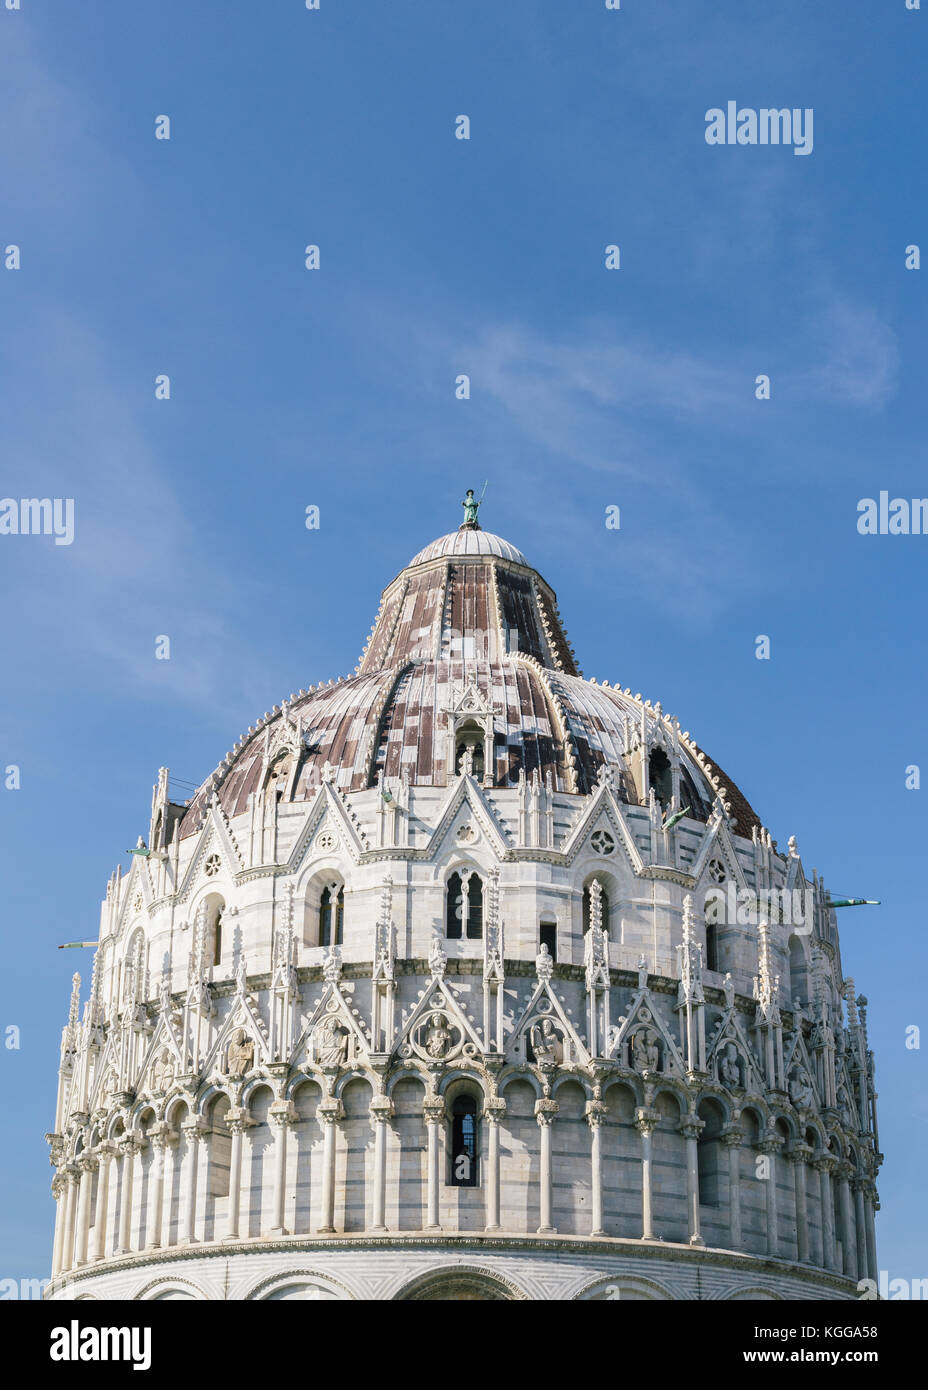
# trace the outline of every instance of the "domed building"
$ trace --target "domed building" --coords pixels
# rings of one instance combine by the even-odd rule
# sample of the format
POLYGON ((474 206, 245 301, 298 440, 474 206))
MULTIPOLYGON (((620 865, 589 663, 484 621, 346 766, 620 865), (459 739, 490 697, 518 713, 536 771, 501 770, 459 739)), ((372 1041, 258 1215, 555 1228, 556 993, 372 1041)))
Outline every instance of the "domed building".
POLYGON ((148 837, 108 883, 87 1001, 76 975, 63 1043, 51 1157, 57 1213, 50 1298, 485 1300, 849 1299, 876 1268, 874 1221, 879 1150, 865 1002, 842 972, 834 904, 820 880, 806 877, 794 840, 782 854, 745 798, 672 716, 627 689, 582 678, 550 587, 514 545, 479 528, 473 506, 463 527, 422 549, 388 587, 355 675, 293 694, 246 731, 187 805, 171 800, 167 769, 159 771, 148 837))

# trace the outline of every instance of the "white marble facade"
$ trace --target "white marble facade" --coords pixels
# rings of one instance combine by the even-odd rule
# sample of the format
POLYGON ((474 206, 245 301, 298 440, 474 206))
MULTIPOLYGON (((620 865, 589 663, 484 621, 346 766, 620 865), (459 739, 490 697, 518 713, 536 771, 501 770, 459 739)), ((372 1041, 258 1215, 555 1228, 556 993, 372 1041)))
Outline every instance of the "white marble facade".
MULTIPOLYGON (((230 815, 213 789, 193 833, 170 835, 167 774, 158 778, 148 844, 108 885, 89 996, 82 1006, 77 976, 64 1036, 52 1154, 56 1211, 51 1298, 848 1298, 875 1267, 878 1143, 865 1001, 842 975, 835 917, 820 880, 807 881, 794 841, 783 855, 763 828, 744 836, 717 792, 705 820, 683 815, 671 827, 652 793, 630 801, 622 768, 604 761, 595 784, 582 793, 524 776, 508 787, 474 773, 470 751, 443 786, 400 778, 346 791, 328 763, 305 800, 270 795, 279 736, 292 718, 285 706, 265 721, 263 775, 242 811, 230 815), (706 912, 718 892, 809 904, 808 921, 781 921, 789 913, 706 912)), ((645 750, 680 733, 659 709, 641 705, 645 750)))

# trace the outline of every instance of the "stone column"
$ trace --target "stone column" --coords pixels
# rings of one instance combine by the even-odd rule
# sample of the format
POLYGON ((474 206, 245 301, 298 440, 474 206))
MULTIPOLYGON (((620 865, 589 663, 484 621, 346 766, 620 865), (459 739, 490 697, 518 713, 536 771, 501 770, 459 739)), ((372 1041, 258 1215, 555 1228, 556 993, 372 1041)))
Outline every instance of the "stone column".
POLYGON ((853 1221, 851 1211, 851 1200, 848 1180, 851 1172, 850 1166, 845 1163, 841 1165, 838 1171, 839 1185, 839 1197, 841 1214, 842 1238, 843 1271, 846 1277, 851 1278, 858 1277, 856 1273, 856 1262, 854 1256, 851 1237, 853 1221))
POLYGON ((66 1182, 64 1233, 62 1251, 62 1272, 69 1271, 74 1265, 75 1235, 78 1195, 79 1170, 70 1164, 63 1170, 66 1182))
POLYGON ((586 1103, 586 1116, 591 1132, 591 1176, 592 1222, 591 1236, 602 1236, 606 1234, 604 1227, 602 1189, 602 1128, 608 1112, 605 1104, 600 1100, 592 1100, 586 1103))
POLYGON ((777 1154, 783 1143, 783 1139, 779 1135, 762 1140, 756 1147, 767 1158, 769 1171, 766 1181, 765 1194, 766 1198, 767 1250, 768 1255, 779 1257, 777 1185, 777 1154))
POLYGON ((196 1243, 196 1225, 199 1148, 205 1140, 205 1132, 199 1118, 189 1118, 182 1122, 181 1128, 187 1140, 187 1151, 181 1181, 182 1219, 180 1243, 187 1245, 196 1243))
POLYGON ((823 1157, 815 1161, 812 1166, 818 1171, 819 1181, 822 1239, 822 1264, 825 1269, 835 1270, 836 1260, 833 1203, 830 1175, 836 1165, 834 1158, 823 1157))
POLYGON ((641 1107, 636 1110, 635 1126, 641 1139, 642 1201, 642 1221, 643 1229, 642 1240, 655 1240, 652 1218, 652 1134, 659 1120, 659 1112, 641 1107))
POLYGON ((870 1278, 878 1282, 879 1274, 877 1263, 875 1222, 875 1210, 877 1199, 876 1187, 870 1184, 865 1193, 865 1200, 868 1266, 870 1278))
POLYGON ((117 1147, 121 1157, 121 1181, 119 1219, 119 1232, 117 1253, 124 1254, 131 1252, 132 1230, 132 1208, 135 1155, 139 1149, 139 1145, 134 1136, 126 1135, 117 1142, 117 1147))
POLYGON ((551 1128, 558 1110, 558 1105, 553 1099, 543 1098, 535 1102, 535 1115, 540 1131, 540 1224, 537 1234, 555 1233, 556 1229, 552 1223, 552 1180, 551 1157, 551 1128))
POLYGON ((93 1260, 98 1261, 106 1258, 106 1244, 109 1190, 111 1165, 113 1150, 111 1143, 103 1142, 98 1146, 99 1170, 96 1207, 94 1221, 94 1241, 93 1260))
POLYGON ((492 1098, 486 1102, 485 1113, 487 1128, 487 1165, 486 1230, 495 1231, 500 1229, 500 1163, 499 1132, 500 1122, 506 1111, 506 1102, 498 1098, 492 1098))
POLYGON ((728 1150, 729 1176, 729 1201, 730 1247, 734 1250, 741 1250, 743 1243, 741 1211, 741 1147, 744 1135, 743 1131, 737 1125, 729 1125, 723 1130, 722 1139, 728 1150))
POLYGON ((57 1172, 51 1185, 53 1195, 56 1205, 56 1211, 52 1265, 52 1279, 61 1271, 63 1242, 66 1220, 66 1203, 67 1181, 57 1172))
POLYGON ((152 1127, 150 1137, 154 1152, 151 1173, 151 1191, 148 1226, 149 1230, 148 1248, 156 1249, 161 1247, 162 1241, 166 1153, 169 1145, 177 1135, 163 1122, 152 1127))
POLYGON ((699 1228, 700 1213, 699 1208, 698 1157, 698 1137, 704 1126, 704 1122, 694 1117, 688 1117, 680 1127, 680 1132, 684 1135, 686 1142, 687 1180, 687 1200, 689 1224, 689 1241, 691 1245, 701 1246, 705 1244, 699 1228))
POLYGON ((386 1230, 385 1217, 386 1153, 387 1124, 394 1114, 392 1103, 386 1095, 378 1095, 371 1101, 370 1114, 374 1124, 375 1137, 374 1160, 374 1177, 372 1211, 372 1230, 378 1232, 386 1230))
POLYGON ((238 1109, 227 1113, 225 1121, 232 1134, 229 1183, 228 1208, 228 1216, 226 1240, 235 1240, 239 1239, 240 1221, 242 1159, 243 1136, 251 1121, 244 1110, 238 1109))
POLYGON ((340 1102, 332 1097, 320 1102, 317 1113, 324 1127, 322 1210, 322 1223, 318 1228, 318 1233, 334 1233, 336 1134, 336 1123, 345 1115, 340 1102))
POLYGON ((864 1183, 862 1179, 856 1177, 852 1183, 855 1199, 857 1266, 857 1279, 861 1280, 868 1277, 867 1260, 867 1227, 864 1203, 864 1183))
POLYGON ((289 1233, 285 1224, 286 1184, 287 1176, 287 1129, 298 1118, 290 1102, 280 1101, 273 1104, 269 1112, 269 1119, 274 1127, 274 1176, 273 1221, 269 1234, 284 1235, 289 1233))
POLYGON ((425 1230, 439 1230, 440 1128, 444 1119, 444 1103, 439 1097, 427 1097, 424 1103, 424 1116, 427 1129, 427 1170, 426 1174, 427 1186, 425 1230))
POLYGON ((812 1149, 802 1142, 792 1145, 788 1156, 793 1167, 797 1241, 797 1258, 800 1263, 808 1263, 810 1258, 806 1176, 806 1165, 812 1149))
POLYGON ((79 1179, 73 1261, 76 1267, 87 1263, 89 1229, 90 1229, 90 1200, 94 1173, 98 1166, 96 1160, 88 1154, 82 1154, 78 1161, 79 1179))

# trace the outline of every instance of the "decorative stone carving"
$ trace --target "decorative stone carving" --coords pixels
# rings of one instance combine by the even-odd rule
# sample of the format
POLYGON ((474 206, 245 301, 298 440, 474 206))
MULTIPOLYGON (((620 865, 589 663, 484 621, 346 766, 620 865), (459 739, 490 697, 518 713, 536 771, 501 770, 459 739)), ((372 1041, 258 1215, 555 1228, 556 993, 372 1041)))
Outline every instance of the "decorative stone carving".
POLYGON ((636 1030, 631 1039, 631 1055, 633 1068, 641 1073, 650 1072, 658 1072, 660 1068, 659 1036, 656 1030, 650 1027, 643 1027, 636 1030))
POLYGON ((544 1067, 558 1065, 563 1057, 563 1042, 553 1019, 549 1016, 538 1020, 530 1029, 530 1044, 532 1053, 537 1064, 544 1067))
POLYGON ((157 1093, 164 1093, 168 1091, 173 1083, 175 1072, 175 1066, 173 1057, 168 1047, 161 1047, 151 1067, 151 1089, 157 1093))
POLYGON ((434 934, 431 940, 428 959, 429 973, 434 977, 443 977, 446 967, 446 958, 441 939, 438 934, 434 934))
POLYGON ((333 943, 328 949, 323 962, 323 978, 328 983, 336 983, 340 980, 342 971, 342 962, 340 948, 333 943))
POLYGON ((742 1066, 740 1056, 736 1045, 732 1042, 727 1042, 718 1063, 718 1073, 720 1082, 729 1089, 742 1089, 742 1066))
POLYGON ((316 1062, 323 1068, 337 1068, 343 1066, 347 1059, 349 1039, 348 1030, 341 1023, 336 1014, 328 1014, 315 1026, 312 1042, 316 1062))
POLYGON ((545 982, 550 980, 553 974, 554 961, 546 944, 542 944, 535 961, 536 977, 539 982, 545 982))
POLYGON ((789 1081, 789 1094, 792 1104, 799 1110, 811 1110, 814 1106, 814 1092, 809 1075, 805 1068, 798 1068, 789 1081))
POLYGON ((228 1045, 226 1071, 231 1076, 244 1076, 252 1067, 254 1056, 254 1042, 243 1027, 238 1027, 233 1032, 228 1045))

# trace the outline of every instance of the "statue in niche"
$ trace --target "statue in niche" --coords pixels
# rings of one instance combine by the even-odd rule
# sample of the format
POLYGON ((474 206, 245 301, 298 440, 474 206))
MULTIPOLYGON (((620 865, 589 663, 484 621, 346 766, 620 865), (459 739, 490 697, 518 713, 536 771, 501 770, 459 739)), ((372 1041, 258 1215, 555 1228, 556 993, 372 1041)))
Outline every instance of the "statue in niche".
POLYGON ((170 1050, 166 1047, 162 1047, 154 1060, 151 1071, 151 1079, 152 1089, 157 1092, 165 1092, 170 1088, 174 1077, 174 1063, 170 1050))
POLYGON ((227 1074, 240 1076, 246 1074, 252 1065, 254 1054, 254 1044, 244 1028, 240 1027, 234 1030, 228 1047, 227 1058, 227 1074))
POLYGON ((805 1068, 798 1068, 789 1084, 789 1093, 791 1102, 797 1109, 804 1110, 812 1109, 814 1102, 814 1095, 809 1075, 805 1068))
POLYGON ((732 1042, 728 1042, 719 1062, 719 1077, 722 1084, 730 1089, 741 1087, 741 1073, 739 1053, 736 1045, 732 1042))
POLYGON ((314 1043, 316 1059, 321 1067, 336 1067, 343 1066, 347 1060, 348 1042, 348 1033, 335 1015, 329 1015, 321 1021, 314 1032, 314 1043))
POLYGON ((530 1032, 530 1038, 532 1050, 536 1062, 540 1065, 557 1065, 561 1058, 562 1050, 561 1041, 551 1018, 543 1018, 533 1025, 530 1032))
POLYGON ((440 1060, 445 1057, 451 1047, 452 1039, 446 1016, 442 1013, 436 1013, 431 1016, 425 1033, 425 1050, 428 1056, 435 1060, 440 1060))
POLYGON ((432 976, 443 976, 446 966, 446 958, 440 938, 437 934, 432 937, 430 945, 428 960, 429 969, 432 976))
POLYGON ((638 964, 638 990, 646 990, 648 983, 648 963, 645 956, 641 954, 638 964))
POLYGON ((539 981, 546 981, 551 979, 553 972, 553 959, 546 944, 542 943, 538 954, 536 957, 536 976, 539 981))
POLYGON ((726 1009, 731 1010, 734 1006, 734 997, 735 993, 731 973, 726 972, 723 982, 723 991, 726 1009))
POLYGON ((340 980, 342 968, 341 954, 338 946, 333 943, 329 947, 323 961, 323 978, 328 983, 336 983, 340 980))
POLYGON ((659 1067, 658 1033, 652 1028, 642 1028, 635 1033, 632 1043, 632 1064, 635 1070, 642 1072, 648 1071, 657 1072, 659 1067))

